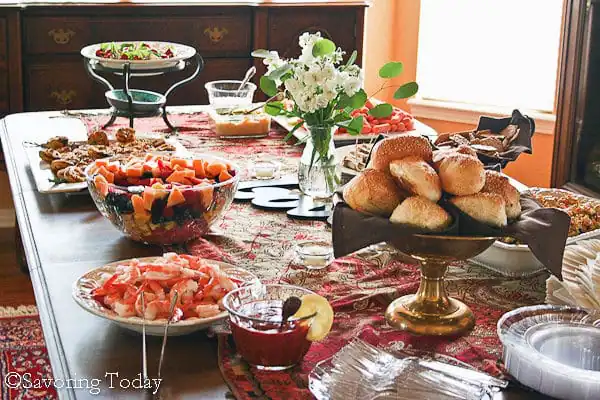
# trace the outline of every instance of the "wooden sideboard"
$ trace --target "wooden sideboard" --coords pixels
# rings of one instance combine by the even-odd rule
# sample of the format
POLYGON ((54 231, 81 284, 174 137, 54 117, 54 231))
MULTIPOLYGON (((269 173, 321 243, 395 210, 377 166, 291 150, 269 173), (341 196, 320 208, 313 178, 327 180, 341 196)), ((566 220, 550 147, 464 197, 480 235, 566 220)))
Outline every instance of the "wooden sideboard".
MULTIPOLYGON (((102 108, 107 106, 104 96, 104 87, 87 76, 79 50, 86 45, 100 42, 126 40, 150 40, 172 41, 194 46, 205 60, 205 67, 197 80, 175 91, 169 101, 170 105, 201 104, 208 102, 204 82, 220 79, 240 79, 254 62, 260 72, 264 71, 261 60, 253 60, 250 54, 253 49, 264 48, 276 50, 286 57, 299 54, 297 36, 306 31, 319 31, 341 47, 350 51, 356 49, 362 54, 366 1, 285 1, 281 0, 229 1, 199 1, 157 3, 153 1, 119 2, 54 2, 50 5, 26 2, 27 6, 0 7, 0 31, 7 34, 0 35, 0 115, 14 112, 25 111, 102 108)), ((164 92, 171 84, 191 72, 185 71, 151 78, 133 78, 132 87, 164 92)), ((123 86, 115 76, 109 78, 118 87, 123 86)))

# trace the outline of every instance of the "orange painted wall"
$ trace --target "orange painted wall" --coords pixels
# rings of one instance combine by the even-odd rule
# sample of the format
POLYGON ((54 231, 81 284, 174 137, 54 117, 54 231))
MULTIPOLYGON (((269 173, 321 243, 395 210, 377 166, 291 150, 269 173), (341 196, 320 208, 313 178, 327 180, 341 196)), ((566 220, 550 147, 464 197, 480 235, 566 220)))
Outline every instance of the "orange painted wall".
MULTIPOLYGON (((400 84, 416 79, 416 70, 418 51, 418 39, 420 0, 373 0, 373 4, 367 11, 365 50, 365 86, 368 94, 372 94, 380 87, 383 81, 378 76, 378 68, 387 61, 400 61, 404 63, 404 73, 393 83, 400 84)), ((504 171, 509 175, 527 185, 546 187, 550 186, 550 179, 554 136, 547 134, 534 134, 533 145, 533 155, 522 154, 517 161, 510 164, 504 171)), ((474 126, 449 121, 426 119, 419 119, 441 133, 465 130, 474 128, 474 126)), ((410 112, 410 107, 405 100, 400 101, 394 100, 391 96, 393 92, 392 89, 376 95, 379 99, 390 102, 410 112)))

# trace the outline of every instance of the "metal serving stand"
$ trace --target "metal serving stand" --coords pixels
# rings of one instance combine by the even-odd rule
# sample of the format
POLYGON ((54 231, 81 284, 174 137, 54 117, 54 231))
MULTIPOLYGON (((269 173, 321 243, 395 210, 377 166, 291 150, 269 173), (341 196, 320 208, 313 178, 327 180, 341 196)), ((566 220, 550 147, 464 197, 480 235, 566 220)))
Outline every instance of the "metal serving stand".
POLYGON ((196 79, 204 67, 204 60, 197 52, 192 57, 180 61, 175 65, 167 67, 151 69, 132 69, 130 63, 125 63, 122 68, 113 68, 103 65, 96 60, 84 57, 84 65, 88 75, 105 86, 110 91, 114 91, 115 87, 105 78, 98 73, 108 73, 123 77, 124 81, 124 90, 127 100, 126 107, 119 108, 111 105, 111 116, 108 122, 102 126, 103 129, 113 124, 117 117, 125 117, 129 119, 129 126, 133 128, 135 118, 145 118, 161 116, 165 123, 171 130, 176 130, 169 120, 166 110, 169 95, 176 89, 196 79), (157 76, 172 72, 176 72, 181 71, 195 64, 195 70, 190 76, 173 84, 164 94, 164 105, 157 104, 155 109, 141 112, 135 111, 132 97, 130 93, 129 82, 131 77, 157 76))

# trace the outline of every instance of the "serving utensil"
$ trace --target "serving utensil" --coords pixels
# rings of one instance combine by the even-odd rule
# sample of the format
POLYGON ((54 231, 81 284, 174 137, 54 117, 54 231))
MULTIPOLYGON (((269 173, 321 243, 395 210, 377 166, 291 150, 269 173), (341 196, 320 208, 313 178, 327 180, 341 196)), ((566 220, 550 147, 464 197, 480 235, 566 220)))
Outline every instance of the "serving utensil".
POLYGON ((243 87, 253 78, 257 71, 256 68, 253 66, 247 70, 243 80, 242 81, 238 88, 236 92, 236 95, 240 92, 243 87))
POLYGON ((169 314, 169 318, 168 318, 164 328, 164 332, 161 350, 160 356, 157 376, 160 381, 161 377, 161 374, 164 357, 167 340, 168 334, 168 330, 171 322, 176 322, 179 318, 175 313, 175 306, 177 302, 178 296, 178 292, 174 290, 173 295, 171 300, 169 314))

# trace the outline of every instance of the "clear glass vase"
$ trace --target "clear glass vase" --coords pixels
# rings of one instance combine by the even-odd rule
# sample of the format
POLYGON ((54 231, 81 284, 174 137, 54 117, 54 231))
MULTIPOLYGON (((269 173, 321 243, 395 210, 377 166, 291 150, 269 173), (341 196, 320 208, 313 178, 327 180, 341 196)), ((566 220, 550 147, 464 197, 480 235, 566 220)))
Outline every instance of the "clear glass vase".
POLYGON ((334 127, 330 125, 322 126, 307 126, 310 134, 300 160, 298 176, 300 190, 306 195, 318 198, 326 198, 331 197, 341 182, 341 168, 337 159, 333 137, 333 131, 334 127))

